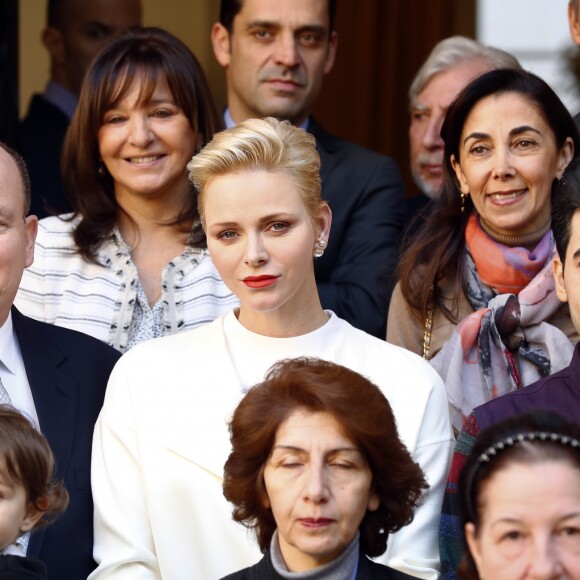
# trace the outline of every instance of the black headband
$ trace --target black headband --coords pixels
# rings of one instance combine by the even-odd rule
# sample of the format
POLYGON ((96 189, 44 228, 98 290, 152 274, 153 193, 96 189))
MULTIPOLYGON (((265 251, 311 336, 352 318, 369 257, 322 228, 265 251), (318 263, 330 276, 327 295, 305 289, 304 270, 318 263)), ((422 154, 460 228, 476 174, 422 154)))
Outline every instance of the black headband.
POLYGON ((507 437, 497 442, 488 448, 478 456, 477 460, 467 478, 465 491, 468 511, 468 515, 471 521, 476 522, 476 509, 472 500, 473 484, 476 476, 482 466, 489 463, 499 454, 504 450, 524 442, 549 442, 558 443, 576 450, 580 451, 580 441, 575 438, 560 433, 545 431, 536 431, 532 432, 522 433, 507 437))

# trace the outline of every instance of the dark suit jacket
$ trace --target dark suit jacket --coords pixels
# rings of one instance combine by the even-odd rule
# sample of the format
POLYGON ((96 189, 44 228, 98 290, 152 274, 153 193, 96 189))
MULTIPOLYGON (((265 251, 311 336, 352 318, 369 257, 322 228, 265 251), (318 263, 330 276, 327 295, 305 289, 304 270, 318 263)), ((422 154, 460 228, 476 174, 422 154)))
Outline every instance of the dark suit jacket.
POLYGON ((41 561, 34 558, 9 555, 0 556, 0 580, 45 580, 48 578, 45 564, 41 561))
MULTIPOLYGON (((383 565, 374 562, 368 559, 364 554, 360 554, 358 570, 355 580, 413 580, 414 577, 383 565)), ((262 559, 256 565, 231 574, 221 580, 279 580, 283 578, 274 570, 270 557, 269 552, 267 552, 262 559)))
POLYGON ((18 150, 26 161, 31 180, 32 202, 31 212, 41 218, 51 214, 51 209, 59 213, 65 213, 71 210, 71 206, 64 196, 60 167, 61 152, 69 120, 63 112, 49 102, 41 94, 34 94, 26 116, 20 124, 18 140, 18 150))
POLYGON ((93 538, 93 507, 90 476, 92 437, 95 422, 102 406, 108 377, 120 355, 117 351, 98 340, 78 332, 36 321, 23 315, 13 307, 12 312, 14 330, 17 336, 41 429, 55 455, 57 468, 56 477, 63 480, 71 498, 67 510, 55 523, 32 534, 27 555, 41 559, 46 563, 50 578, 56 580, 85 580, 95 566, 92 556, 93 538))
POLYGON ((324 308, 330 309, 356 327, 382 339, 386 337, 386 322, 389 303, 394 283, 394 275, 406 212, 402 181, 398 167, 393 160, 330 134, 311 118, 308 130, 316 139, 321 162, 322 197, 329 203, 333 216, 329 243, 323 257, 315 260, 315 272, 319 294, 324 308))

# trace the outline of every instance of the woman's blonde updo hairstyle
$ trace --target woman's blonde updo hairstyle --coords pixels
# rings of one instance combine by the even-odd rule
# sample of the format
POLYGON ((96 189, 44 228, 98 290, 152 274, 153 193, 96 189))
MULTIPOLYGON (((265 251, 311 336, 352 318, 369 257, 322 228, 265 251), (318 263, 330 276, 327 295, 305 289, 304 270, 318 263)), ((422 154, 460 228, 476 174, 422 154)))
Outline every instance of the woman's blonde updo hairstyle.
POLYGON ((322 204, 321 196, 320 161, 314 137, 302 129, 295 127, 287 121, 279 121, 271 117, 263 119, 250 119, 217 134, 190 162, 187 166, 190 178, 198 192, 198 208, 202 223, 205 228, 204 203, 204 192, 214 178, 232 173, 246 171, 266 171, 283 173, 292 181, 297 188, 313 221, 320 216, 322 204))

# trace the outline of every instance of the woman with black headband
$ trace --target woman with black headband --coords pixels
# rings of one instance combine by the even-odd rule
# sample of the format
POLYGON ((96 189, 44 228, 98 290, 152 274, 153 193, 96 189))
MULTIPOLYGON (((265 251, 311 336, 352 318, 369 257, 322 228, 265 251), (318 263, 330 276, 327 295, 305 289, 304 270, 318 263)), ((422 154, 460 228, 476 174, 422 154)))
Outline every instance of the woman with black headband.
POLYGON ((458 578, 465 580, 491 579, 497 580, 544 579, 580 580, 580 426, 566 421, 554 413, 542 412, 528 414, 496 424, 481 434, 461 474, 460 481, 465 538, 468 548, 458 569, 458 578))

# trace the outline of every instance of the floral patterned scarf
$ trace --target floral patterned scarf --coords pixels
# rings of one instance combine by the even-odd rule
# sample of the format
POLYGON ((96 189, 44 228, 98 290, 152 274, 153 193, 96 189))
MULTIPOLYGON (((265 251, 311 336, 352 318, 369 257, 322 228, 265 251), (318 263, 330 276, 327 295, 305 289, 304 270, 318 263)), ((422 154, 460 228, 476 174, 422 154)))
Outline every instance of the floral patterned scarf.
POLYGON ((552 262, 556 251, 552 234, 549 230, 532 251, 519 247, 510 247, 497 243, 483 231, 476 216, 472 215, 467 223, 465 262, 468 300, 475 311, 458 324, 450 339, 430 362, 443 379, 447 390, 453 426, 459 430, 465 418, 477 406, 491 399, 531 383, 568 365, 574 348, 569 339, 561 330, 546 322, 562 305, 556 294, 552 270, 552 262))

